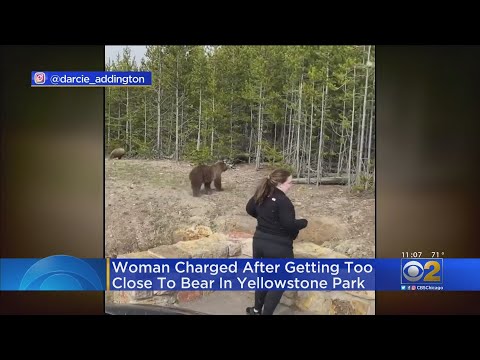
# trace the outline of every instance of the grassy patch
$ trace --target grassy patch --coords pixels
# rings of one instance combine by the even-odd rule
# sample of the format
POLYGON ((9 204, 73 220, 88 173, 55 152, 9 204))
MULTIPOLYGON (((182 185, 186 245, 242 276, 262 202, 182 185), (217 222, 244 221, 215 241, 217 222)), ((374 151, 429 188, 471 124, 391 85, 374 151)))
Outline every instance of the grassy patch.
POLYGON ((183 176, 180 174, 168 171, 168 169, 160 169, 147 163, 141 163, 130 161, 117 161, 106 165, 106 179, 114 178, 117 181, 124 181, 136 185, 156 187, 169 187, 173 188, 177 187, 188 186, 189 184, 188 173, 183 176))

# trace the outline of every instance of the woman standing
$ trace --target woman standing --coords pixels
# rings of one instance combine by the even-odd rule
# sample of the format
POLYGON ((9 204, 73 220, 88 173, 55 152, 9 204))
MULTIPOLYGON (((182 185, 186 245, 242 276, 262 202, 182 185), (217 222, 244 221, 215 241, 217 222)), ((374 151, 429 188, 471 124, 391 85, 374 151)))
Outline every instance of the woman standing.
MULTIPOLYGON (((264 179, 258 187, 254 195, 247 203, 246 210, 248 214, 257 219, 257 224, 255 233, 253 239, 253 258, 293 258, 293 241, 297 238, 299 231, 307 226, 308 222, 306 219, 295 219, 295 210, 292 203, 286 194, 292 185, 292 176, 290 172, 284 169, 277 169, 264 179)), ((254 307, 247 307, 246 312, 250 315, 272 315, 280 300, 284 291, 273 291, 255 290, 255 303, 254 307)))

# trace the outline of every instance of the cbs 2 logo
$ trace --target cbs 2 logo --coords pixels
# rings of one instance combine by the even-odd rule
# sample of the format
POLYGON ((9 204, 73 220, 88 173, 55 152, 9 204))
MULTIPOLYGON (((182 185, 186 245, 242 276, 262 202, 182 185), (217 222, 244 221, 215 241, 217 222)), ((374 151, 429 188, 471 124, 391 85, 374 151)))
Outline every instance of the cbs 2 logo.
POLYGON ((441 282, 441 276, 437 274, 441 271, 441 266, 439 262, 431 260, 426 262, 423 266, 419 261, 413 260, 406 262, 402 269, 402 274, 404 279, 410 282, 416 282, 422 279, 425 282, 441 282), (424 273, 429 270, 426 274, 424 273))

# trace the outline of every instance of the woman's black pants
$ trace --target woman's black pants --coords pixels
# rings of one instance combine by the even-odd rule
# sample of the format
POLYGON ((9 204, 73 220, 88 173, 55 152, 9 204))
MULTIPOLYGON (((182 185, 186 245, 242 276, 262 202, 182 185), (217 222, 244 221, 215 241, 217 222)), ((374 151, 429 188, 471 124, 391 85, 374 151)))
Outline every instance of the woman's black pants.
MULTIPOLYGON (((294 258, 293 249, 293 241, 288 238, 264 233, 256 231, 253 240, 253 258, 294 258)), ((255 309, 262 311, 262 315, 272 315, 280 301, 284 291, 259 290, 255 290, 255 309)))

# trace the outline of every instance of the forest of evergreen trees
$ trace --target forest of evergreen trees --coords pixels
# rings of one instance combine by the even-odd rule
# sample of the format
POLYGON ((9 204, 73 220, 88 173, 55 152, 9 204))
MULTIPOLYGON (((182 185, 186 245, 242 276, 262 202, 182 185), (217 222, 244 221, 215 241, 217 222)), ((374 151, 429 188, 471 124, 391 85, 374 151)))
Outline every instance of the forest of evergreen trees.
POLYGON ((147 46, 145 58, 134 59, 128 46, 117 59, 106 64, 106 71, 152 71, 153 85, 148 87, 106 87, 105 92, 105 141, 107 154, 116 147, 124 147, 129 158, 169 158, 175 160, 186 160, 196 163, 210 163, 220 159, 243 160, 259 167, 266 162, 291 169, 295 177, 304 179, 309 183, 321 183, 323 177, 333 176, 349 178, 349 185, 371 190, 375 184, 375 46, 178 46, 147 46))

